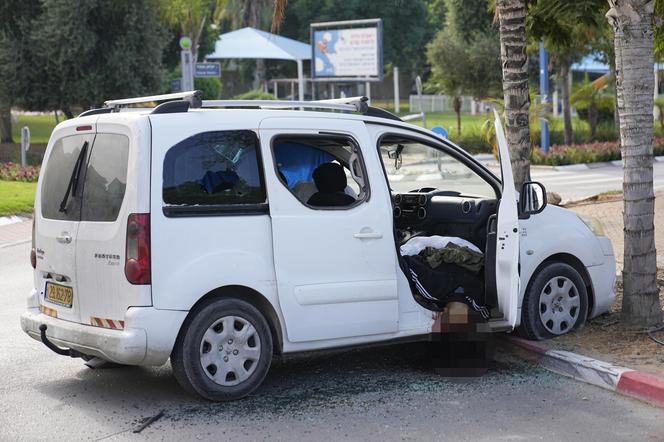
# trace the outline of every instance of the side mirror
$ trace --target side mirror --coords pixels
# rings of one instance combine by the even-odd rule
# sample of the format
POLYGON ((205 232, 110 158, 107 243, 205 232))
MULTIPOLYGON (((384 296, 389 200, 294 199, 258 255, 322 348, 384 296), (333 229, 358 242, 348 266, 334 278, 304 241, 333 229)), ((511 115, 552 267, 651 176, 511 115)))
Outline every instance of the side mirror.
POLYGON ((543 211, 547 204, 546 188, 541 183, 537 182, 525 182, 522 187, 519 200, 520 215, 527 216, 537 214, 543 211))

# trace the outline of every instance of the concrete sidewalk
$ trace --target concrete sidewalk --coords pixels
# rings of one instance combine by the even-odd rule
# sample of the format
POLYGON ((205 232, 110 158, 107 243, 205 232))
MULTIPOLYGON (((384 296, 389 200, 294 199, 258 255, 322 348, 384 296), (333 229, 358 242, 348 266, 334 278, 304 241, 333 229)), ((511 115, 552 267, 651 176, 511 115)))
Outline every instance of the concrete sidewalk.
MULTIPOLYGON (((623 207, 624 203, 622 199, 618 199, 613 201, 601 202, 597 202, 570 207, 570 209, 580 214, 594 217, 601 221, 607 235, 612 241, 616 258, 617 268, 618 273, 622 272, 623 262, 624 238, 623 207)), ((664 265, 664 225, 658 225, 658 220, 664 219, 664 192, 656 192, 655 197, 655 244, 657 251, 657 260, 660 267, 664 265)))
POLYGON ((0 225, 0 248, 9 246, 15 244, 26 242, 31 240, 32 226, 32 219, 26 219, 21 221, 8 224, 0 225))

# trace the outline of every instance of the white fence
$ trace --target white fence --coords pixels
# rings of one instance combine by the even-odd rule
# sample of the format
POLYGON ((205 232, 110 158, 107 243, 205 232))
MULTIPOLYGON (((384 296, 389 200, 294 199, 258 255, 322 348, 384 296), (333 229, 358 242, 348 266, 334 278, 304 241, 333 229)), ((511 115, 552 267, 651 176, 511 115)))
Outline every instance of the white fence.
MULTIPOLYGON (((410 95, 409 100, 410 112, 453 112, 453 97, 444 95, 422 95, 421 97, 417 95, 410 95)), ((469 96, 461 96, 461 112, 475 114, 478 112, 482 111, 483 104, 479 103, 469 96)))

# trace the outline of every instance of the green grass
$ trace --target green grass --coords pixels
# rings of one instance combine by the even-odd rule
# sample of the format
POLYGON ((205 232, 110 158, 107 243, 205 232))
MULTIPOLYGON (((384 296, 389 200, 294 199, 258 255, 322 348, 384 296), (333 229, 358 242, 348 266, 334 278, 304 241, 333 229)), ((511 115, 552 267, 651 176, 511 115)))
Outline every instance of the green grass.
MULTIPOLYGON (((31 143, 38 144, 47 144, 50 136, 56 124, 54 113, 39 115, 19 115, 17 123, 13 124, 12 130, 15 143, 20 143, 21 135, 21 128, 26 125, 29 127, 31 135, 31 143)), ((61 121, 65 117, 61 115, 61 121)))
MULTIPOLYGON (((426 114, 426 119, 427 127, 431 128, 435 126, 442 126, 452 135, 457 135, 457 125, 456 114, 452 112, 431 112, 426 114)), ((483 124, 487 118, 485 115, 481 114, 476 115, 462 114, 461 117, 461 132, 479 132, 483 124)), ((412 120, 411 123, 422 126, 421 120, 412 120)))
POLYGON ((37 183, 33 182, 4 181, 0 180, 0 216, 6 216, 10 215, 31 213, 33 211, 34 201, 37 183))

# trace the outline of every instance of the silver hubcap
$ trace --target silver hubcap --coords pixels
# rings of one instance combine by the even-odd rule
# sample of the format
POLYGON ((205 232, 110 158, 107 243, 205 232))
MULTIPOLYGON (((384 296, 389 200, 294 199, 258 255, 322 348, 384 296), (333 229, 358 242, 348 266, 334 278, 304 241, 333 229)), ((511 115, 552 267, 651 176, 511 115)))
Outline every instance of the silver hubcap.
POLYGON ((200 360, 202 368, 208 377, 217 384, 224 386, 232 386, 237 385, 246 380, 256 369, 261 353, 261 345, 258 333, 254 326, 244 318, 235 316, 226 316, 219 319, 210 326, 202 337, 200 348, 200 360))
POLYGON ((580 309, 580 300, 576 286, 571 280, 565 277, 559 276, 551 279, 545 285, 540 295, 539 304, 540 319, 547 331, 556 335, 561 335, 571 330, 578 318, 580 309))

